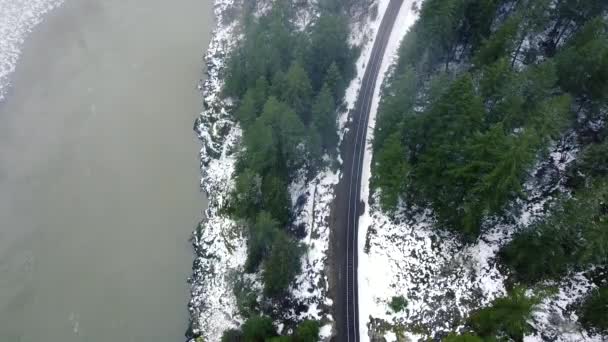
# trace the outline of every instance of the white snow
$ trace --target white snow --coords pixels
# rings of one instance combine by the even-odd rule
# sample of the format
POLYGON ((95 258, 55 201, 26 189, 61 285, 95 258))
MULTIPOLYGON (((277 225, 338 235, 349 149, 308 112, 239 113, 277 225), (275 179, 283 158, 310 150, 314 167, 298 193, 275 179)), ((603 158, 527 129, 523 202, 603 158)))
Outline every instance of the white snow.
MULTIPOLYGON (((412 6, 406 2, 402 8, 385 55, 372 102, 363 170, 362 199, 365 203, 365 211, 359 221, 359 305, 360 335, 361 341, 368 341, 370 332, 387 340, 423 340, 442 332, 458 331, 463 326, 458 326, 470 311, 489 304, 494 299, 505 294, 505 276, 499 272, 495 258, 498 250, 512 238, 513 233, 544 216, 556 194, 564 192, 564 172, 578 151, 575 134, 568 133, 551 147, 549 156, 534 167, 530 179, 524 186, 528 199, 516 201, 510 209, 516 208, 514 215, 515 224, 508 224, 493 218, 486 220, 484 233, 472 244, 461 244, 457 236, 435 229, 433 214, 428 210, 421 210, 410 221, 400 212, 393 218, 387 217, 376 204, 369 204, 370 191, 369 186, 371 163, 371 143, 382 84, 395 57, 399 43, 418 15, 411 11, 412 6), (405 310, 395 313, 388 307, 393 296, 403 296, 408 302, 405 310)), ((589 280, 581 273, 558 284, 558 293, 545 299, 536 311, 532 324, 537 329, 561 341, 581 340, 591 338, 575 322, 576 316, 566 310, 566 306, 588 293, 591 287, 589 280), (555 323, 556 317, 561 319, 558 332, 555 323)), ((352 83, 347 94, 349 106, 353 107, 360 80, 352 83)), ((378 193, 373 193, 373 203, 378 203, 378 193)), ((526 339, 540 338, 535 335, 526 339)))
POLYGON ((196 128, 203 145, 200 153, 202 177, 201 186, 208 198, 208 204, 203 223, 193 234, 193 245, 197 256, 193 265, 193 275, 189 280, 191 284, 191 298, 188 306, 192 322, 192 333, 196 335, 200 334, 206 341, 219 341, 224 330, 238 326, 242 320, 238 311, 232 283, 236 274, 241 274, 246 258, 246 241, 238 224, 220 212, 233 185, 233 175, 236 159, 235 152, 239 147, 241 131, 236 122, 232 121, 226 109, 231 105, 230 99, 223 101, 219 95, 223 84, 222 74, 228 53, 238 37, 236 30, 236 22, 225 22, 224 13, 235 4, 232 0, 216 0, 214 9, 217 22, 205 59, 207 66, 207 79, 200 87, 204 98, 205 110, 200 114, 196 128))
POLYGON ((306 248, 306 252, 302 258, 302 272, 296 279, 291 291, 294 298, 299 304, 303 304, 308 308, 303 312, 297 313, 297 317, 291 317, 299 321, 306 319, 314 319, 329 322, 333 321, 329 309, 333 303, 328 297, 329 285, 326 273, 330 230, 329 223, 330 207, 334 197, 334 190, 339 180, 339 171, 334 171, 327 167, 308 183, 296 182, 290 186, 293 204, 296 209, 296 214, 295 226, 304 225, 306 236, 301 242, 306 248), (301 206, 296 205, 300 198, 301 206))
POLYGON ((571 306, 584 297, 592 290, 597 287, 585 276, 585 272, 579 272, 571 276, 566 278, 556 283, 546 283, 547 286, 553 285, 557 287, 557 292, 544 300, 535 310, 532 318, 534 327, 538 330, 538 333, 525 337, 525 341, 541 341, 545 340, 560 341, 605 341, 605 336, 596 335, 592 336, 577 323, 578 318, 571 306))
MULTIPOLYGON (((372 261, 364 252, 366 242, 367 228, 370 222, 370 208, 367 201, 369 197, 369 181, 371 173, 371 141, 373 137, 373 129, 380 96, 380 90, 386 73, 397 57, 398 49, 401 41, 418 16, 417 12, 412 9, 417 1, 407 0, 402 5, 391 33, 379 73, 373 97, 366 139, 366 152, 364 156, 361 195, 362 199, 365 203, 365 211, 360 219, 359 226, 358 248, 359 258, 358 270, 360 337, 364 342, 368 340, 367 318, 372 312, 374 304, 374 292, 386 293, 391 290, 386 288, 390 282, 383 281, 386 275, 391 274, 388 268, 390 264, 389 254, 385 254, 381 257, 372 261), (373 289, 370 280, 374 278, 373 289)), ((361 61, 368 61, 373 44, 373 40, 363 48, 360 60, 357 64, 359 78, 351 83, 346 94, 348 108, 354 107, 356 100, 365 66, 361 61)), ((369 26, 375 34, 389 2, 388 0, 380 0, 378 19, 369 26)))
MULTIPOLYGON (((526 201, 520 200, 513 205, 518 208, 513 217, 515 224, 504 223, 495 218, 487 219, 483 226, 489 228, 472 244, 461 244, 456 236, 435 229, 432 213, 427 209, 408 221, 401 212, 392 219, 388 217, 374 204, 360 221, 359 279, 361 336, 367 336, 367 324, 380 320, 388 324, 389 330, 393 327, 404 329, 410 340, 418 340, 461 329, 458 325, 471 311, 489 304, 494 299, 505 294, 505 276, 498 271, 495 258, 499 249, 510 241, 515 232, 544 216, 557 194, 563 193, 564 171, 579 148, 574 144, 575 138, 572 134, 567 134, 552 146, 548 158, 535 166, 529 181, 525 183, 526 201), (393 296, 404 296, 408 302, 405 312, 395 313, 389 309, 388 304, 393 296), (409 334, 408 329, 424 326, 424 333, 416 336, 409 334)), ((545 299, 536 311, 532 325, 538 330, 559 341, 582 340, 574 336, 588 336, 575 322, 577 317, 568 311, 567 306, 586 294, 592 287, 588 279, 582 273, 554 285, 559 289, 558 293, 545 299)), ((373 193, 374 202, 378 204, 377 193, 373 193)))
POLYGON ((43 19, 44 14, 61 5, 64 0, 0 0, 0 101, 3 100, 10 82, 9 76, 14 70, 20 55, 22 46, 27 36, 43 19))
MULTIPOLYGON (((378 13, 375 18, 369 18, 365 23, 355 22, 351 24, 351 29, 350 44, 354 46, 358 46, 362 49, 360 55, 356 63, 356 75, 346 89, 345 94, 346 111, 342 112, 338 117, 338 129, 340 142, 348 130, 345 126, 349 120, 349 111, 354 108, 359 92, 366 65, 368 63, 376 37, 377 32, 390 0, 377 0, 378 13)), ((399 24, 399 17, 395 26, 395 31, 399 24)))

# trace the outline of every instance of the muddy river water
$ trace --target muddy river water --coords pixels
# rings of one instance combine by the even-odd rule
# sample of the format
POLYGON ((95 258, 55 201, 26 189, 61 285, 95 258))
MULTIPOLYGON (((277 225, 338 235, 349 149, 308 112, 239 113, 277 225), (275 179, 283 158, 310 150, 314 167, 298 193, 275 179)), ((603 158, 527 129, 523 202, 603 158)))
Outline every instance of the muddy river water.
POLYGON ((196 86, 201 75, 202 55, 208 43, 213 22, 211 0, 67 0, 62 6, 50 12, 27 38, 15 72, 11 76, 12 85, 0 107, 0 342, 65 342, 182 341, 187 322, 188 277, 193 256, 187 239, 204 209, 204 199, 199 190, 198 145, 191 126, 202 105, 196 86))

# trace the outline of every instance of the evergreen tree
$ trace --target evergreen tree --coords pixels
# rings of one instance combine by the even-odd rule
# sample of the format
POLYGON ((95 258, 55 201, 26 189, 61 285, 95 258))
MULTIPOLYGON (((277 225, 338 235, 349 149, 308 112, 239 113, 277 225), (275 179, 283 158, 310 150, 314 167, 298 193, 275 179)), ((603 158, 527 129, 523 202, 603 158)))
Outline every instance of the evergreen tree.
POLYGON ((299 273, 301 269, 300 257, 302 253, 302 247, 282 232, 276 234, 270 255, 266 262, 263 273, 264 287, 264 294, 269 297, 274 298, 280 297, 287 290, 295 275, 299 273))
POLYGON ((260 263, 268 254, 278 230, 278 223, 268 212, 260 212, 257 216, 254 224, 250 225, 248 240, 248 250, 247 261, 245 267, 246 272, 250 273, 255 272, 260 263))
POLYGON ((257 116, 257 111, 255 98, 252 90, 247 90, 242 101, 240 105, 236 111, 236 117, 239 122, 243 128, 246 128, 252 124, 255 120, 257 116))
POLYGON ((405 160, 405 151, 401 142, 398 134, 393 134, 388 139, 377 157, 377 161, 374 169, 373 184, 381 189, 380 203, 383 208, 390 211, 394 210, 398 203, 399 197, 405 189, 406 184, 410 167, 405 160))
POLYGON ((269 338, 273 337, 277 335, 276 329, 273 325, 272 321, 269 317, 261 316, 253 316, 248 319, 244 323, 242 328, 243 332, 243 337, 245 342, 265 342, 269 338))
POLYGON ((343 79, 349 79, 354 75, 353 57, 353 53, 348 43, 349 31, 347 19, 340 15, 322 15, 314 23, 310 37, 310 47, 306 59, 306 65, 308 68, 311 82, 313 89, 318 90, 322 87, 325 78, 331 65, 335 63, 343 79))
POLYGON ((256 172, 250 169, 245 169, 236 175, 235 188, 231 198, 232 202, 230 208, 235 216, 239 218, 246 219, 254 218, 262 203, 261 178, 256 172))
POLYGON ((253 170, 261 174, 265 174, 269 170, 278 165, 278 143, 273 133, 272 127, 264 122, 262 118, 258 118, 244 134, 244 144, 247 152, 244 156, 245 164, 253 170))
POLYGON ((337 144, 338 137, 337 136, 337 132, 335 110, 335 104, 334 99, 331 94, 330 87, 326 84, 318 94, 312 108, 312 123, 320 135, 323 149, 326 151, 333 149, 337 144))
POLYGON ((341 74, 341 72, 336 62, 332 62, 326 73, 324 81, 324 86, 328 87, 334 100, 336 105, 340 103, 344 97, 344 93, 346 86, 345 82, 341 74))
MULTIPOLYGON (((264 107, 264 110, 259 119, 262 124, 270 129, 273 143, 273 150, 277 155, 269 160, 277 160, 275 171, 276 174, 289 174, 304 164, 305 151, 306 147, 305 127, 291 108, 284 103, 280 102, 275 97, 270 97, 264 107)), ((255 149, 248 153, 255 153, 255 149)), ((255 134, 260 134, 256 129, 255 134)))
POLYGON ((608 332, 608 288, 605 284, 604 286, 591 290, 592 292, 590 296, 585 301, 580 309, 581 323, 587 328, 604 334, 608 332))
POLYGON ((539 298, 526 296, 524 288, 515 288, 509 293, 507 297, 502 297, 493 301, 491 306, 480 310, 472 314, 468 321, 469 324, 478 335, 484 339, 493 339, 498 336, 506 336, 515 341, 522 341, 525 334, 532 331, 532 327, 528 323, 531 317, 532 307, 540 302, 539 298))
POLYGON ((311 320, 306 320, 301 323, 298 326, 295 333, 294 340, 298 342, 317 342, 319 339, 319 322, 311 320))
POLYGON ((268 175, 264 178, 262 187, 263 201, 263 205, 264 209, 271 213, 273 217, 277 219, 281 226, 286 226, 289 220, 289 212, 291 200, 289 196, 287 184, 279 177, 272 175, 268 175))
POLYGON ((574 38, 566 50, 559 54, 558 58, 559 80, 561 86, 566 90, 580 97, 591 100, 602 100, 606 103, 606 94, 608 94, 608 43, 608 32, 607 25, 604 19, 598 17, 588 22, 578 34, 574 38))
POLYGON ((287 105, 289 105, 298 115, 304 124, 308 124, 311 120, 310 115, 310 109, 312 94, 312 90, 308 76, 302 66, 296 62, 291 65, 286 75, 285 88, 283 91, 283 99, 287 105))

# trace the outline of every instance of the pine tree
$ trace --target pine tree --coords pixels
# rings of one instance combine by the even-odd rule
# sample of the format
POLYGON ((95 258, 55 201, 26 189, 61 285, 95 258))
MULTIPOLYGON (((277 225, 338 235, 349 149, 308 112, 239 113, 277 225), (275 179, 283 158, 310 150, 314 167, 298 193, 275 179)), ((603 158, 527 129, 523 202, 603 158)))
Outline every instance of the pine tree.
POLYGON ((289 196, 287 185, 285 182, 278 177, 271 174, 265 177, 262 184, 263 204, 264 209, 271 213, 273 217, 277 219, 281 226, 287 225, 289 218, 289 212, 291 205, 291 200, 289 196))
POLYGON ((273 134, 272 126, 268 125, 263 121, 259 117, 244 134, 244 143, 246 150, 246 154, 244 154, 244 161, 247 166, 260 174, 264 174, 274 167, 276 167, 278 163, 278 149, 276 137, 273 134))
POLYGON ((304 124, 308 124, 311 120, 310 115, 310 109, 312 94, 312 88, 305 70, 300 64, 296 62, 288 69, 286 76, 285 88, 283 92, 283 99, 298 115, 304 124))
POLYGON ((405 151, 397 133, 395 133, 388 138, 382 148, 379 152, 374 170, 374 176, 373 181, 374 185, 381 189, 380 203, 383 209, 393 211, 396 207, 398 203, 399 197, 405 189, 406 184, 410 167, 407 164, 405 160, 405 151))
POLYGON ((278 222, 274 219, 272 217, 270 213, 262 211, 257 216, 254 224, 250 225, 248 240, 247 261, 245 267, 246 272, 255 272, 262 261, 268 254, 278 230, 278 222))
POLYGON ((276 336, 277 334, 271 318, 263 316, 252 316, 245 321, 242 328, 244 341, 249 342, 265 342, 269 338, 276 336))
POLYGON ((338 67, 336 62, 332 62, 325 76, 324 83, 323 87, 327 86, 331 93, 332 98, 335 100, 335 105, 339 104, 342 100, 344 96, 344 91, 346 86, 344 80, 338 67))
POLYGON ((299 274, 301 268, 300 257, 302 253, 302 247, 282 232, 276 234, 270 255, 266 262, 263 273, 264 287, 264 294, 269 297, 274 298, 281 296, 286 291, 296 274, 299 274))
POLYGON ((329 85, 326 84, 321 90, 317 96, 312 108, 312 121, 313 125, 320 135, 322 143, 322 147, 325 151, 329 151, 336 146, 338 138, 337 133, 334 98, 332 97, 329 85))

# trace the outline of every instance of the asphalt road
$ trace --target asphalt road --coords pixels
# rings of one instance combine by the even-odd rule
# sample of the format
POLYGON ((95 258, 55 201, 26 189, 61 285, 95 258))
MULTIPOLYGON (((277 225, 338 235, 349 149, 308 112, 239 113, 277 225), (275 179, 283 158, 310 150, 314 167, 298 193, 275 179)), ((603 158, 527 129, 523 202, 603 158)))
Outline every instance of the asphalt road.
POLYGON ((357 240, 359 217, 363 212, 364 208, 361 201, 361 177, 370 109, 376 83, 388 41, 398 13, 404 0, 391 0, 383 18, 363 77, 358 99, 352 113, 352 119, 349 131, 345 138, 342 149, 343 167, 343 176, 338 185, 333 220, 335 231, 335 237, 333 241, 335 267, 338 271, 337 284, 334 288, 336 301, 335 311, 337 323, 337 341, 356 342, 360 341, 359 330, 358 293, 358 272, 357 240))

